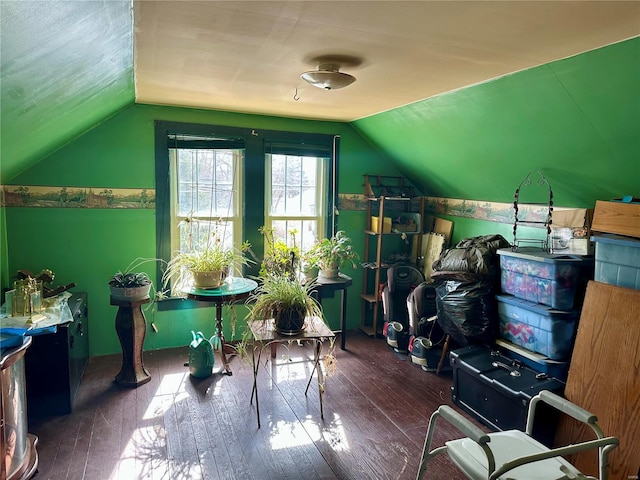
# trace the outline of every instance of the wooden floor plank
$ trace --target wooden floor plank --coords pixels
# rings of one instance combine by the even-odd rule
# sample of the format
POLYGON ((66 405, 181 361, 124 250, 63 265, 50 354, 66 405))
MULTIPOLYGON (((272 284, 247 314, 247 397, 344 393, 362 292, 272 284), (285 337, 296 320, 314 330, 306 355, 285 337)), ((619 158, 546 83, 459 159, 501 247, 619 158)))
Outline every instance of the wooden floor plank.
MULTIPOLYGON (((257 373, 262 427, 258 430, 255 405, 250 403, 254 375, 249 361, 235 356, 231 359, 232 376, 222 374, 218 355, 213 376, 203 379, 192 378, 187 367, 188 347, 144 353, 144 361, 152 381, 135 389, 120 387, 112 381, 122 365, 120 354, 91 358, 71 414, 30 421, 30 431, 40 437, 38 448, 40 459, 38 478, 84 480, 181 479, 230 480, 300 480, 402 480, 415 478, 429 415, 442 403, 451 405, 451 377, 426 372, 390 350, 384 341, 350 331, 346 350, 334 349, 338 368, 326 379, 324 398, 324 420, 320 418, 318 389, 315 376, 306 395, 304 391, 313 368, 311 347, 293 345, 288 349, 279 348, 275 364, 265 355, 257 373)), ((428 479, 433 480, 457 480, 462 478, 445 457, 433 460, 428 479)), ((445 428, 434 437, 440 443, 457 431, 445 428)))

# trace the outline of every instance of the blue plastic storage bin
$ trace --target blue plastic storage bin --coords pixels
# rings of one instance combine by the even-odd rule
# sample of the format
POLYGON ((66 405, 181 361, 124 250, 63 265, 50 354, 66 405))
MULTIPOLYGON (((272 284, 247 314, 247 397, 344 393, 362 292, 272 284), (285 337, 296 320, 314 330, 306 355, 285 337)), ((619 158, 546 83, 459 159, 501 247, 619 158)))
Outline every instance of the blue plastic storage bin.
POLYGON ((524 348, 541 354, 553 360, 565 360, 569 358, 572 350, 579 314, 578 310, 565 311, 527 301, 508 295, 497 295, 500 336, 505 339, 524 348))
POLYGON ((640 239, 615 235, 598 235, 590 238, 595 244, 595 270, 594 279, 599 282, 610 284, 622 287, 640 290, 640 239))
POLYGON ((543 304, 561 310, 569 310, 573 308, 578 286, 587 283, 579 281, 585 267, 593 267, 593 258, 569 255, 550 254, 541 249, 533 247, 526 247, 513 251, 509 249, 499 249, 501 272, 501 288, 502 292, 533 302, 543 304))

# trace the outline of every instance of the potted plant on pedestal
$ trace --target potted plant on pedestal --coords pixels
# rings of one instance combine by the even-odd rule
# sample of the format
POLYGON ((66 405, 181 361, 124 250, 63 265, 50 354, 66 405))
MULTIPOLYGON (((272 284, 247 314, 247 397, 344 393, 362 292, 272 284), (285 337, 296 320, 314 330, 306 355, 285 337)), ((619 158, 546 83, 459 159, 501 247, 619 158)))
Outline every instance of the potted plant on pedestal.
POLYGON ((150 297, 150 292, 153 286, 151 279, 146 272, 137 271, 142 264, 159 261, 155 259, 141 258, 137 258, 126 267, 125 271, 119 271, 109 279, 108 283, 110 290, 111 297, 117 300, 133 301, 142 300, 150 297))
POLYGON ((333 237, 320 239, 304 256, 305 265, 310 268, 315 267, 319 268, 319 277, 329 279, 337 277, 340 269, 347 265, 357 268, 358 253, 353 250, 350 238, 346 236, 345 231, 339 230, 333 237))

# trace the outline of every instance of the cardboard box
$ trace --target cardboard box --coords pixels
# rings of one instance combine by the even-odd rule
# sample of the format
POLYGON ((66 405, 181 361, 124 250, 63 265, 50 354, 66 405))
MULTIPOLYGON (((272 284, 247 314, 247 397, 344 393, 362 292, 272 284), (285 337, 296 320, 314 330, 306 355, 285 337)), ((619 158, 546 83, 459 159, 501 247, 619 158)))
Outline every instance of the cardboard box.
POLYGON ((598 232, 610 233, 640 238, 640 203, 631 203, 611 201, 596 201, 595 211, 593 219, 592 230, 598 232))
POLYGON ((380 232, 379 217, 377 216, 371 216, 371 230, 376 233, 391 233, 391 229, 392 221, 390 217, 384 217, 382 227, 382 231, 380 232))
POLYGON ((421 230, 421 221, 420 214, 416 213, 405 213, 400 215, 392 220, 392 231, 397 232, 404 233, 402 232, 411 233, 419 233, 421 230))

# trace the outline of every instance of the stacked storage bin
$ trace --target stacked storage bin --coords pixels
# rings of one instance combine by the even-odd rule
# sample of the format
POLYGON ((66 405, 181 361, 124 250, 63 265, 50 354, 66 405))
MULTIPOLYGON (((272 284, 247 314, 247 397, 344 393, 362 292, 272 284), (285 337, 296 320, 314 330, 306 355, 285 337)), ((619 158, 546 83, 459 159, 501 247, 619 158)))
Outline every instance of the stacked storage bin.
POLYGON ((593 219, 592 231, 597 232, 591 239, 595 245, 595 273, 594 280, 600 282, 631 289, 640 290, 640 199, 629 196, 615 201, 597 201, 593 219))
POLYGON ((626 288, 640 290, 640 239, 618 235, 610 234, 604 234, 591 237, 596 246, 595 257, 595 273, 594 280, 600 282, 614 285, 626 288))
POLYGON ((502 249, 497 252, 500 256, 502 294, 497 296, 498 305, 500 345, 506 348, 533 369, 565 380, 579 318, 581 305, 587 281, 590 277, 593 266, 592 258, 573 255, 550 254, 540 248, 530 247, 522 247, 515 251, 508 249, 502 249))

